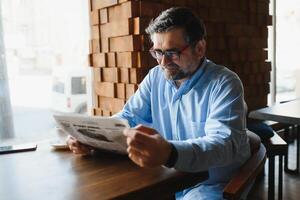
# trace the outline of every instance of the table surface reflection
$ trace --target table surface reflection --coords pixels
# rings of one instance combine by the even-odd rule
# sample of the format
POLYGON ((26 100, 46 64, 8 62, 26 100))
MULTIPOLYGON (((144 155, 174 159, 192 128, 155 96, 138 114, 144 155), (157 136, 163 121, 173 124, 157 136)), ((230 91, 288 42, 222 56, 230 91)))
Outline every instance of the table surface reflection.
POLYGON ((250 118, 258 119, 263 120, 267 120, 290 124, 296 124, 300 125, 300 99, 288 102, 274 105, 269 107, 256 110, 250 112, 249 115, 250 118))

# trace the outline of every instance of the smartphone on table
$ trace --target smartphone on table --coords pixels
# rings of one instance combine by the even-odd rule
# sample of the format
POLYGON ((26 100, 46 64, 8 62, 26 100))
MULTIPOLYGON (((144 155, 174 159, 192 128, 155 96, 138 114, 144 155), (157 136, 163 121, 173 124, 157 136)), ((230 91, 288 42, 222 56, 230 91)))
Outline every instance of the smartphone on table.
POLYGON ((31 151, 35 151, 37 148, 37 144, 29 143, 30 144, 26 144, 10 145, 5 145, 1 146, 0 144, 0 154, 14 153, 18 152, 31 151))

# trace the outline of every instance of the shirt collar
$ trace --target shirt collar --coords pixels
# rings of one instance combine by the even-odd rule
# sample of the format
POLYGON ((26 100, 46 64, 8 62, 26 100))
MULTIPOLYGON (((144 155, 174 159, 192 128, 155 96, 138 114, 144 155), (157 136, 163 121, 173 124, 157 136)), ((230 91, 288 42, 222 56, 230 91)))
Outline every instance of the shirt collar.
MULTIPOLYGON (((177 92, 182 94, 182 95, 188 92, 199 80, 202 76, 204 72, 208 62, 209 62, 205 57, 201 65, 193 75, 188 79, 183 82, 178 89, 178 91, 177 92)), ((172 80, 166 80, 174 87, 176 87, 176 85, 174 81, 172 80)))

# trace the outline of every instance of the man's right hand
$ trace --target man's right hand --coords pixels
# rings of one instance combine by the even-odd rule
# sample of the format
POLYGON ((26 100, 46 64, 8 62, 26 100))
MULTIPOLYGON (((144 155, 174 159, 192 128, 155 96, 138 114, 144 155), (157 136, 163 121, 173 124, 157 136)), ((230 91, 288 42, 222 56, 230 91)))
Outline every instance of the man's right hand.
POLYGON ((71 136, 68 136, 67 140, 67 144, 69 148, 73 153, 83 155, 87 155, 92 153, 93 149, 93 148, 87 145, 85 145, 81 143, 77 140, 71 136))

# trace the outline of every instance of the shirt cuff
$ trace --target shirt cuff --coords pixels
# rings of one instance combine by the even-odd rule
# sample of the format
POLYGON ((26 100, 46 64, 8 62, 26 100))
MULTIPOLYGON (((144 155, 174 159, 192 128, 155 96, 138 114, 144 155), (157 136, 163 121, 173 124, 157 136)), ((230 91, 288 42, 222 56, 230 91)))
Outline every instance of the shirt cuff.
POLYGON ((177 151, 178 155, 177 160, 174 166, 174 168, 180 171, 193 172, 197 172, 200 170, 196 167, 195 162, 195 152, 194 152, 192 143, 190 143, 186 141, 169 141, 173 144, 177 151))
POLYGON ((178 153, 176 148, 175 147, 172 143, 170 143, 171 145, 171 152, 167 161, 164 165, 165 166, 169 168, 173 168, 174 166, 177 161, 178 157, 178 153))

